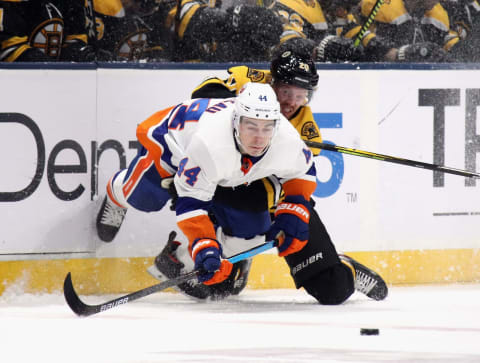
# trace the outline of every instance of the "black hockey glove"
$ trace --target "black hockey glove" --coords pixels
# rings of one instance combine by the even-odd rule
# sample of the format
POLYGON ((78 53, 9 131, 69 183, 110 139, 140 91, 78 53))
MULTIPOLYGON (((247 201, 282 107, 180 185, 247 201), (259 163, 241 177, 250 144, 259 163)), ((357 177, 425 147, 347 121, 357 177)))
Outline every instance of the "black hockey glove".
POLYGON ((355 47, 352 39, 345 38, 333 35, 329 35, 324 38, 319 44, 316 48, 316 61, 321 62, 345 62, 349 61, 352 62, 359 61, 361 58, 362 51, 360 47, 355 47))
POLYGON ((430 42, 421 42, 423 43, 410 44, 402 46, 398 49, 397 60, 400 62, 443 62, 448 60, 447 53, 441 47, 434 43, 430 42))

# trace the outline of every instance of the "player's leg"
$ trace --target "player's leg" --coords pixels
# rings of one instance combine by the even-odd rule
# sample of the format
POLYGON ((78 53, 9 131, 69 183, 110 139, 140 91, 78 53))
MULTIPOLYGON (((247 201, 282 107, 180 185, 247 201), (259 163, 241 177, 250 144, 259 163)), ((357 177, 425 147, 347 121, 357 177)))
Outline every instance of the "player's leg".
MULTIPOLYGON (((205 285, 195 280, 191 280, 173 287, 178 291, 188 296, 203 300, 208 298, 217 300, 222 299, 230 295, 238 295, 245 287, 247 283, 251 264, 251 259, 247 259, 233 264, 232 272, 226 280, 221 283, 213 285, 205 285)), ((147 271, 155 278, 161 281, 178 277, 179 275, 187 273, 193 270, 194 265, 188 251, 187 243, 182 243, 176 239, 178 233, 171 231, 167 243, 161 252, 156 257, 153 265, 149 267, 147 271)))
MULTIPOLYGON (((166 244, 160 253, 155 257, 154 264, 146 270, 155 278, 161 281, 175 278, 185 273, 192 271, 194 265, 187 248, 188 243, 182 243, 176 239, 177 235, 177 231, 171 231, 166 244)), ((192 279, 173 288, 189 296, 199 299, 207 299, 210 295, 210 290, 209 286, 199 283, 196 279, 192 279)))
POLYGON ((147 212, 158 211, 163 207, 170 198, 168 190, 161 187, 162 180, 155 167, 154 163, 146 149, 142 148, 127 169, 122 170, 118 172, 111 178, 107 184, 107 193, 97 216, 97 232, 101 240, 105 242, 109 242, 113 240, 118 232, 123 222, 127 210, 130 206, 136 209, 147 212))
POLYGON ((347 266, 343 265, 331 240, 329 235, 315 210, 312 205, 310 216, 309 227, 309 240, 306 246, 300 252, 284 257, 290 268, 290 272, 297 288, 303 287, 308 293, 314 297, 322 304, 331 305, 340 304, 349 298, 354 291, 354 281, 352 272, 347 266))
POLYGON ((100 239, 105 242, 111 242, 115 237, 119 230, 127 212, 127 203, 125 202, 122 194, 118 191, 114 192, 116 190, 121 190, 121 186, 125 175, 128 169, 125 169, 118 172, 108 181, 106 190, 107 190, 106 196, 104 198, 96 220, 97 233, 100 239), (117 194, 123 197, 120 198, 114 195, 116 194, 117 194), (118 200, 124 201, 124 203, 122 203, 118 200))
MULTIPOLYGON (((217 239, 222 245, 224 256, 228 257, 242 251, 247 250, 264 242, 264 236, 260 236, 268 230, 271 222, 267 204, 268 192, 262 181, 257 181, 245 186, 241 186, 234 188, 226 188, 218 187, 213 200, 213 205, 210 217, 217 227, 217 239)), ((226 280, 219 284, 206 286, 193 281, 177 286, 180 291, 192 297, 203 299, 209 298, 214 299, 221 299, 231 295, 237 295, 244 289, 247 283, 251 264, 251 260, 246 260, 234 264, 231 274, 226 280)), ((193 262, 188 254, 187 244, 175 240, 176 233, 174 232, 169 235, 169 240, 163 250, 155 259, 155 263, 148 270, 151 275, 160 280, 170 279, 193 269, 193 262)))
MULTIPOLYGON (((274 199, 268 179, 254 181, 248 185, 243 185, 232 188, 217 187, 213 200, 212 211, 212 218, 217 227, 217 238, 222 245, 224 256, 229 257, 259 245, 265 242, 264 234, 270 229, 271 221, 268 201, 274 199)), ((215 285, 211 285, 211 296, 215 299, 220 299, 232 295, 238 295, 247 285, 251 264, 251 259, 235 264, 229 277, 222 283, 215 285)))
MULTIPOLYGON (((326 229, 316 211, 312 208, 310 219, 310 236, 309 241, 305 247, 297 253, 289 256, 285 258, 290 268, 291 274, 295 282, 297 288, 303 287, 307 292, 318 300, 321 304, 330 305, 340 304, 347 300, 353 293, 355 289, 365 293, 365 290, 362 291, 357 281, 361 274, 357 273, 355 265, 359 263, 351 259, 346 264, 346 259, 339 257, 336 250, 326 229)), ((362 273, 376 280, 378 288, 375 295, 379 301, 386 297, 387 292, 386 285, 381 277, 362 265, 363 268, 362 273)))

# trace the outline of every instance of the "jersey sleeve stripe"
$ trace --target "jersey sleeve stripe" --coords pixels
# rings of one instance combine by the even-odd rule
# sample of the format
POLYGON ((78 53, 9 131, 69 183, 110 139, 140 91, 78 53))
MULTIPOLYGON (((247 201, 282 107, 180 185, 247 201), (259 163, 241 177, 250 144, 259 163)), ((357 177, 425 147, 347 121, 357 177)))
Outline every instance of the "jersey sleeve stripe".
POLYGON ((179 227, 188 239, 190 248, 194 240, 198 238, 207 238, 216 239, 216 235, 215 230, 213 224, 206 213, 189 218, 185 218, 184 219, 185 215, 180 216, 177 216, 177 223, 179 227))
POLYGON ((164 122, 168 122, 171 113, 175 106, 174 106, 158 112, 157 112, 140 124, 137 128, 137 137, 141 144, 152 154, 151 158, 154 162, 159 173, 162 178, 169 177, 175 172, 168 164, 162 162, 162 155, 164 152, 164 146, 152 136, 155 131, 158 127, 162 127, 164 122))
POLYGON ((202 209, 199 209, 195 210, 180 214, 177 215, 177 221, 180 222, 184 220, 185 220, 196 217, 197 216, 204 215, 208 215, 207 211, 202 209))
POLYGON ((127 208, 127 207, 121 204, 116 198, 112 190, 112 178, 107 184, 107 193, 111 201, 118 206, 122 208, 127 208))
POLYGON ((129 196, 135 187, 154 162, 151 154, 147 151, 146 155, 138 159, 137 163, 132 169, 132 171, 128 177, 124 182, 124 185, 122 189, 124 195, 127 200, 129 196))
POLYGON ((293 179, 288 181, 283 184, 283 189, 286 196, 301 195, 308 201, 315 190, 316 186, 316 181, 308 180, 312 178, 308 177, 306 178, 299 178, 293 179))

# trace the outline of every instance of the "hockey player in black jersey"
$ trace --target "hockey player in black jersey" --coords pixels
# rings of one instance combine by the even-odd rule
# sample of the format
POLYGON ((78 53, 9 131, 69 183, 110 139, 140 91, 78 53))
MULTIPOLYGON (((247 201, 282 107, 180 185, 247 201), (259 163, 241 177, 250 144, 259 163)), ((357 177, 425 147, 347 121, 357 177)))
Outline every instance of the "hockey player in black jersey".
POLYGON ((84 0, 77 0, 61 1, 57 0, 45 1, 21 1, 5 0, 0 2, 0 61, 8 62, 29 61, 85 61, 94 60, 87 46, 88 42, 86 31, 85 12, 84 0))
POLYGON ((309 1, 278 0, 270 6, 285 20, 281 42, 288 42, 296 38, 310 44, 313 51, 314 48, 317 62, 372 62, 383 61, 406 62, 440 62, 452 60, 446 52, 455 53, 459 39, 458 34, 449 27, 448 15, 437 1, 393 0, 386 2, 381 6, 373 26, 363 35, 360 46, 355 46, 354 41, 377 0, 366 0, 361 2, 353 0, 309 1), (361 6, 359 11, 352 11, 361 6), (414 39, 413 34, 419 35, 414 39))
MULTIPOLYGON (((448 53, 454 54, 460 39, 457 32, 450 28, 449 15, 437 0, 390 0, 381 6, 369 31, 364 36, 361 42, 370 61, 424 62, 443 62, 452 60, 448 53)), ((361 20, 365 21, 376 2, 375 0, 363 0, 361 4, 361 20)))
POLYGON ((453 59, 458 62, 480 62, 480 4, 478 0, 443 0, 439 3, 445 8, 449 15, 451 27, 458 34, 461 41, 455 46, 453 59))
POLYGON ((281 44, 288 43, 294 47, 300 43, 311 48, 311 54, 315 54, 315 60, 319 62, 353 62, 362 61, 362 49, 354 46, 351 34, 360 28, 350 11, 352 6, 356 4, 356 0, 340 0, 322 1, 314 0, 310 1, 278 0, 267 5, 283 20, 283 30, 280 41, 281 44))
POLYGON ((95 38, 93 42, 96 48, 100 50, 102 55, 110 54, 111 60, 122 61, 168 61, 172 58, 173 46, 173 40, 171 32, 166 27, 170 11, 177 6, 175 0, 158 2, 153 0, 134 1, 130 0, 95 0, 93 13, 95 25, 95 38))
POLYGON ((129 61, 143 60, 154 61, 163 61, 172 59, 173 41, 172 33, 164 26, 169 18, 169 12, 176 7, 176 0, 158 2, 154 0, 137 1, 105 0, 85 1, 81 0, 21 1, 6 0, 0 2, 0 61, 96 61, 108 61, 112 60, 129 61))
POLYGON ((225 10, 219 7, 210 7, 207 1, 195 0, 181 0, 175 13, 175 35, 174 39, 175 53, 173 60, 178 61, 250 62, 257 61, 267 61, 271 55, 271 49, 279 43, 282 28, 280 19, 268 9, 246 4, 233 5, 225 10))

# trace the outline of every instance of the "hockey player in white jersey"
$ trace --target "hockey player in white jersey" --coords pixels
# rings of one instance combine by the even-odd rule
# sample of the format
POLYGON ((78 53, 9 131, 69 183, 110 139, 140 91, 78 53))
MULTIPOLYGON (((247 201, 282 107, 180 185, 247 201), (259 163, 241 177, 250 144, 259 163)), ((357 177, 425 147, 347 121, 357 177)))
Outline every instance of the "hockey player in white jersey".
POLYGON ((311 151, 305 146, 298 133, 280 112, 280 107, 273 89, 267 84, 247 83, 237 98, 223 99, 201 99, 191 100, 158 112, 137 127, 137 137, 143 147, 128 168, 115 174, 107 185, 107 194, 97 220, 97 227, 100 238, 105 241, 112 241, 119 228, 128 207, 148 212, 161 210, 171 197, 167 189, 172 177, 178 196, 175 205, 178 226, 188 239, 188 252, 194 267, 203 271, 198 280, 206 285, 221 284, 231 273, 233 265, 223 258, 248 249, 268 239, 279 238, 278 255, 286 256, 302 249, 308 241, 308 227, 310 208, 308 201, 316 186, 316 174, 311 151), (254 214, 247 212, 235 211, 235 215, 229 215, 230 211, 215 204, 214 195, 217 188, 244 185, 274 175, 280 180, 286 197, 279 205, 272 224, 268 211, 254 214), (225 220, 233 220, 245 226, 244 230, 236 235, 225 236, 221 229, 225 220))

